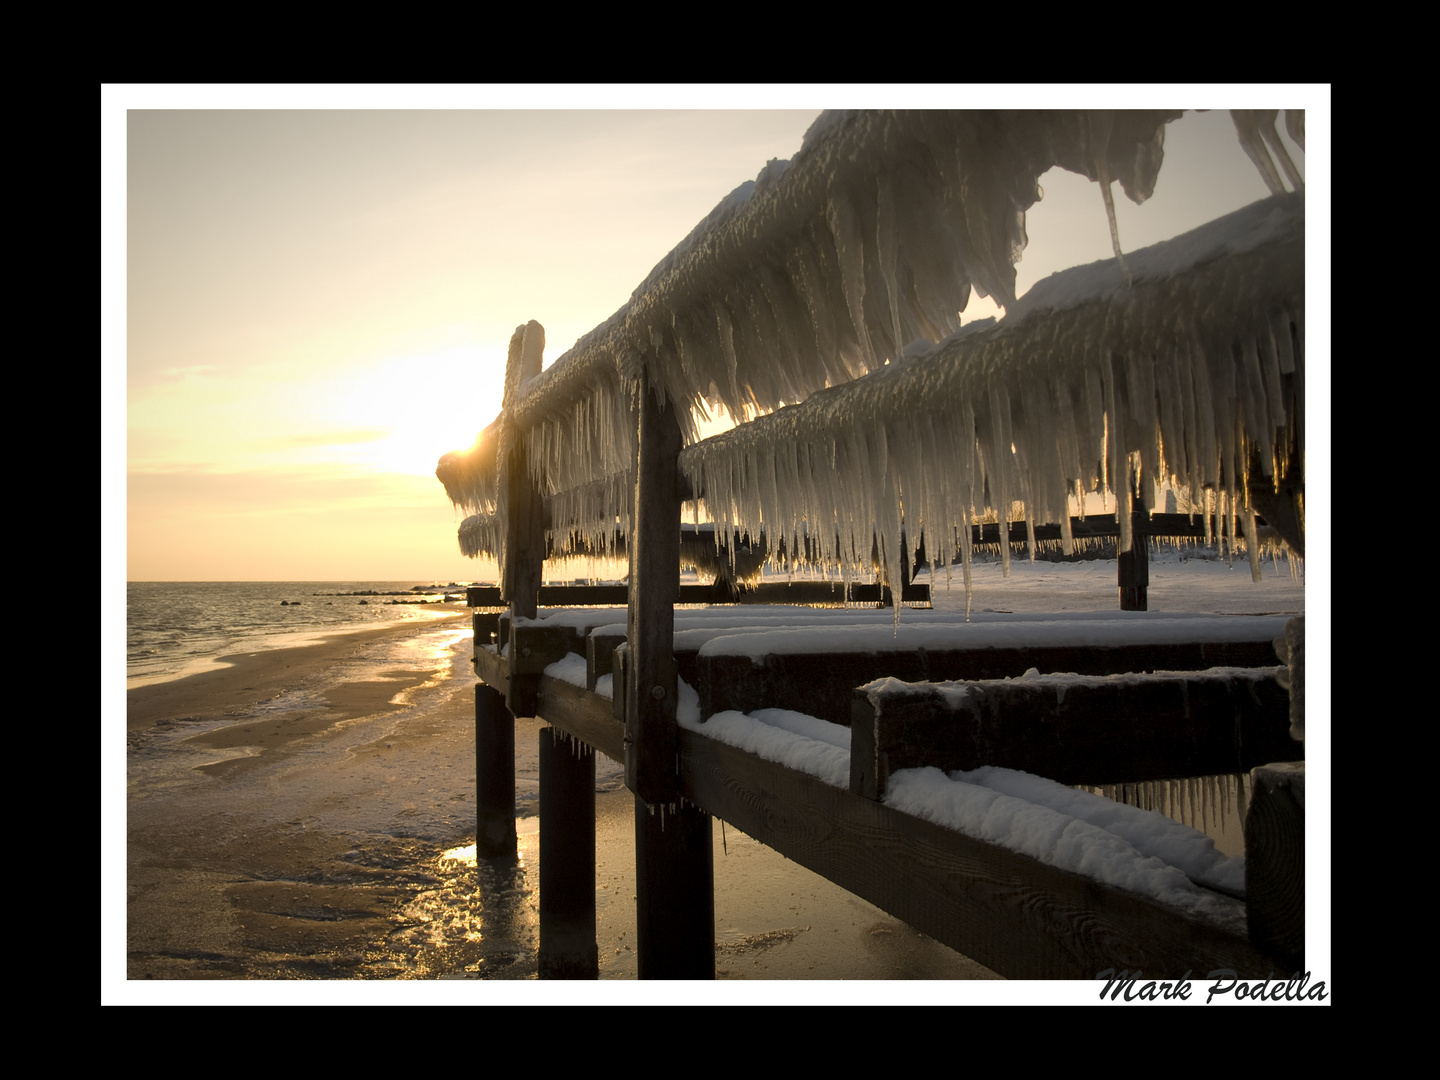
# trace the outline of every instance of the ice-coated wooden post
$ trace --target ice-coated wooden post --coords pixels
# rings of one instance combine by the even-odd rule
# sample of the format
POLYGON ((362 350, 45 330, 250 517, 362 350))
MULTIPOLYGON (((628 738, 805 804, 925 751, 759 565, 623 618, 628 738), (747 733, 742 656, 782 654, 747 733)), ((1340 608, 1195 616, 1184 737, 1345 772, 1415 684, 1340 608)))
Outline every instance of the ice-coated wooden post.
MULTIPOLYGON (((476 685, 477 853, 478 857, 516 856, 518 848, 514 817, 515 789, 514 720, 517 689, 512 679, 509 698, 483 682, 476 685)), ((507 451, 499 455, 497 480, 508 506, 501 595, 511 606, 510 616, 535 617, 544 550, 543 505, 529 476, 523 440, 517 438, 507 414, 502 414, 501 443, 507 451)), ((522 383, 540 372, 544 342, 544 329, 534 320, 516 329, 509 346, 503 404, 507 411, 516 403, 522 383)), ((518 688, 522 697, 527 689, 533 701, 533 678, 518 688)), ((475 649, 484 644, 478 637, 480 625, 477 617, 475 649)))
POLYGON ((541 823, 539 862, 539 974, 542 979, 598 979, 598 952, 596 938, 595 870, 596 866, 595 750, 546 726, 539 734, 540 817, 541 823))
POLYGON ((635 487, 629 548, 630 578, 627 637, 629 648, 626 685, 626 784, 648 804, 673 803, 679 794, 676 767, 676 668, 673 652, 674 607, 679 595, 678 566, 681 503, 676 484, 681 437, 673 403, 659 404, 647 376, 640 379, 638 388, 635 487))
POLYGON ((638 382, 635 486, 630 539, 630 589, 626 667, 626 783, 636 795, 638 973, 642 979, 714 978, 714 905, 710 816, 678 798, 677 677, 673 646, 674 605, 679 595, 678 569, 681 501, 677 485, 678 459, 682 440, 673 402, 661 404, 646 374, 638 382))
MULTIPOLYGON (((539 323, 533 320, 516 329, 509 346, 504 401, 506 412, 502 427, 499 466, 505 473, 499 478, 505 501, 505 543, 501 582, 503 599, 509 604, 512 624, 516 618, 536 618, 546 548, 543 498, 530 474, 526 438, 515 429, 508 416, 525 382, 541 373, 545 332, 539 323)), ((515 716, 535 716, 538 676, 529 675, 510 679, 507 704, 515 716)))
POLYGON ((1118 553, 1118 578, 1121 610, 1132 611, 1148 611, 1148 538, 1140 532, 1142 517, 1137 514, 1132 519, 1132 543, 1130 551, 1118 553))
POLYGON ((504 695, 482 681, 475 686, 475 716, 477 795, 477 856, 483 858, 516 857, 518 849, 515 814, 514 718, 506 705, 504 695))
MULTIPOLYGON (((1118 578, 1120 609, 1126 611, 1148 611, 1148 538, 1150 530, 1149 515, 1141 510, 1133 510, 1130 516, 1130 528, 1131 542, 1130 550, 1118 552, 1118 578)), ((1136 481, 1133 474, 1130 482, 1133 493, 1136 481)))

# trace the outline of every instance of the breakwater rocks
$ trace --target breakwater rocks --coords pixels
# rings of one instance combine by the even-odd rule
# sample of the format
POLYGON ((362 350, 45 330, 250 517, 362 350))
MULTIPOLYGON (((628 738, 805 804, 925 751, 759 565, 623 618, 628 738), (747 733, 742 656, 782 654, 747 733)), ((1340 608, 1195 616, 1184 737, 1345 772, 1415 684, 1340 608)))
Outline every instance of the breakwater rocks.
MULTIPOLYGON (((444 586, 435 585, 429 586, 416 585, 406 590, 380 590, 370 589, 329 593, 315 592, 312 596, 361 597, 358 604, 365 605, 370 603, 369 597, 392 597, 387 603, 394 605, 401 604, 408 605, 442 603, 465 603, 465 584, 451 582, 444 586)), ((300 602, 291 600, 292 605, 300 602)))

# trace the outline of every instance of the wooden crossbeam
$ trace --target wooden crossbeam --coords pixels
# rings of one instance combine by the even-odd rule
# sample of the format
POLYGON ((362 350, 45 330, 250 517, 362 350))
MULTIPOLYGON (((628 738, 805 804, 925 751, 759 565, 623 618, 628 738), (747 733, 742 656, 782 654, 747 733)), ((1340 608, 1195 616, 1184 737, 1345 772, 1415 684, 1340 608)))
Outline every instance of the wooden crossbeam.
POLYGON ((992 680, 939 686, 893 682, 869 692, 857 690, 852 699, 851 786, 855 793, 882 800, 891 774, 902 769, 931 766, 947 771, 993 766, 1033 773, 1064 784, 1094 786, 1245 772, 1267 762, 1300 760, 1304 747, 1289 738, 1288 695, 1275 679, 1275 668, 1123 676, 1119 678, 992 680))
MULTIPOLYGON (((954 949, 1010 978, 1091 979, 1106 968, 1143 970, 1148 977, 1163 978, 1226 968, 1252 978, 1287 969, 1279 958, 1236 935, 1166 906, 959 834, 682 728, 678 733, 681 797, 954 949)), ((625 759, 624 726, 597 695, 544 675, 540 677, 541 717, 618 761, 625 759)), ((488 651, 476 664, 483 677, 504 678, 504 661, 488 651)))

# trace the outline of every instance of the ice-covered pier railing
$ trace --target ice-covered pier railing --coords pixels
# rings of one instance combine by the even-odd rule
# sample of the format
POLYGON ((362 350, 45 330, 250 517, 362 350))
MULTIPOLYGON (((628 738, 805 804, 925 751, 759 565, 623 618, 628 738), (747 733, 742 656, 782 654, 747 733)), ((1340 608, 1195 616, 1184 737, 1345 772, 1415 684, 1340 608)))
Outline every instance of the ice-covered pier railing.
POLYGON ((1133 455, 1145 476, 1173 475, 1192 490, 1224 489, 1232 507, 1243 503, 1252 454, 1268 478, 1284 467, 1293 447, 1303 456, 1300 375, 1303 358, 1303 200, 1282 194, 1127 258, 1134 284, 1127 286, 1113 260, 1071 269, 1040 282, 997 324, 971 324, 940 345, 686 449, 679 464, 718 523, 794 537, 809 523, 835 521, 837 531, 812 531, 829 560, 842 564, 870 553, 872 531, 881 538, 891 582, 914 553, 896 550, 903 523, 910 543, 924 531, 929 558, 947 566, 958 544, 968 571, 970 527, 977 507, 1025 503, 1028 520, 1061 523, 1069 548, 1067 498, 1118 476, 1122 547, 1129 547, 1129 485, 1124 482, 1133 455))
MULTIPOLYGON (((716 402, 737 417, 782 410, 755 426, 688 448, 681 466, 717 521, 793 534, 803 520, 845 572, 869 562, 872 536, 884 538, 888 579, 898 581, 900 520, 938 562, 969 543, 965 526, 979 511, 1024 502, 1028 519, 1067 522, 1066 497, 1099 481, 1126 493, 1131 468, 1226 492, 1229 511, 1246 506, 1251 467, 1273 481, 1303 459, 1303 195, 1283 196, 1161 246, 1056 276, 1015 302, 1013 265, 1025 243, 1024 211, 1038 198, 1037 177, 1056 164, 1098 181, 1108 201, 1113 179, 1138 203, 1151 194, 1161 167, 1164 127, 1178 112, 824 113, 792 162, 774 162, 724 200, 641 284, 628 304, 523 388, 508 388, 506 413, 467 454, 446 455, 437 471, 453 501, 474 513, 460 528, 463 551, 502 553, 497 465, 511 439, 525 438, 531 471, 546 499, 548 533, 560 544, 573 535, 598 550, 629 528, 633 429, 631 396, 641 377, 675 408, 687 441, 694 442, 690 410, 716 402), (972 288, 1005 304, 1008 316, 995 328, 953 336, 972 288), (902 360, 908 345, 945 341, 928 356, 902 360), (848 393, 841 385, 884 369, 883 376, 848 393), (824 391, 804 412, 781 409, 824 391)), ((1242 143, 1275 191, 1299 177, 1288 158, 1273 161, 1275 113, 1235 114, 1242 143)), ((533 349, 538 323, 516 336, 533 349)), ((1122 547, 1128 547, 1128 515, 1121 512, 1122 547)))

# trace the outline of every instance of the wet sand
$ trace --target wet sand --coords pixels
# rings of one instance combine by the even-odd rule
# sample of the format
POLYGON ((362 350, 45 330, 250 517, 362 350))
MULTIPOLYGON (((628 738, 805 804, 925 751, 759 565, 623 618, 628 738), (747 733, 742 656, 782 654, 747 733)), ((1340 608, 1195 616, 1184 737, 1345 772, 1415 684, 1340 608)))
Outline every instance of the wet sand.
MULTIPOLYGON (((466 642, 446 654, 385 663, 402 637, 444 628, 441 620, 328 638, 318 645, 230 657, 234 666, 128 692, 124 972, 132 990, 151 980, 525 980, 537 974, 538 720, 517 719, 517 800, 522 846, 518 861, 473 861, 474 797, 473 684, 466 642)), ((719 979, 973 979, 993 974, 730 828, 714 823, 717 965, 719 979)), ((635 979, 633 801, 618 766, 601 756, 597 764, 597 917, 602 979, 635 979)), ((192 1000, 195 984, 175 982, 145 1000, 192 1000)))

